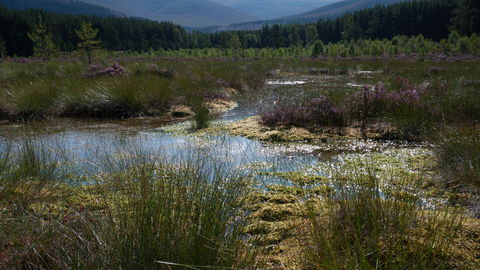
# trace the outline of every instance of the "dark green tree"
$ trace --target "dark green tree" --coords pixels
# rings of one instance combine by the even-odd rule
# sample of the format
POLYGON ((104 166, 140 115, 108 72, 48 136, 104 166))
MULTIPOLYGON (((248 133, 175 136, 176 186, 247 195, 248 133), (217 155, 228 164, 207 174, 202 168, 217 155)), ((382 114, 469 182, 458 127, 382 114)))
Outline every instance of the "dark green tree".
POLYGON ((291 34, 288 36, 290 44, 291 45, 300 47, 303 46, 303 40, 300 39, 299 31, 297 25, 293 26, 291 30, 291 34))
POLYGON ((276 24, 271 27, 271 31, 270 46, 276 48, 284 47, 284 37, 279 25, 277 24, 276 24))
POLYGON ((2 36, 0 34, 0 58, 5 58, 6 52, 7 54, 5 43, 6 45, 6 42, 2 40, 2 36))
POLYGON ((478 37, 476 33, 474 33, 470 38, 471 45, 470 46, 470 51, 475 55, 479 55, 480 51, 480 38, 478 37))
POLYGON ((462 36, 469 36, 475 33, 480 32, 480 0, 456 0, 457 8, 453 10, 452 26, 452 30, 456 30, 462 36))
POLYGON ((316 26, 314 25, 308 25, 306 28, 305 32, 306 38, 306 46, 310 47, 311 46, 313 45, 318 38, 319 37, 316 26))
POLYGON ((76 30, 76 33, 78 37, 81 41, 82 42, 78 43, 78 47, 81 52, 87 56, 89 64, 91 64, 91 59, 94 55, 97 50, 101 49, 99 45, 100 41, 94 40, 96 37, 99 31, 98 29, 92 29, 92 27, 91 23, 82 22, 82 26, 80 30, 76 30))
POLYGON ((238 53, 242 46, 242 45, 239 38, 238 34, 235 32, 232 38, 231 38, 229 42, 230 46, 231 49, 233 50, 235 58, 235 62, 237 62, 237 57, 238 53))
POLYGON ((354 39, 354 31, 355 27, 354 23, 353 16, 348 13, 344 15, 343 19, 343 23, 344 27, 343 26, 343 31, 341 34, 343 39, 348 42, 353 39, 354 39))
POLYGON ((317 40, 314 44, 311 49, 311 56, 313 57, 317 57, 324 54, 324 45, 322 41, 323 40, 317 40))
POLYGON ((51 34, 49 33, 41 15, 38 15, 38 22, 33 33, 27 33, 28 37, 31 39, 34 44, 34 56, 41 58, 44 62, 57 55, 58 54, 58 50, 57 46, 53 43, 51 34))

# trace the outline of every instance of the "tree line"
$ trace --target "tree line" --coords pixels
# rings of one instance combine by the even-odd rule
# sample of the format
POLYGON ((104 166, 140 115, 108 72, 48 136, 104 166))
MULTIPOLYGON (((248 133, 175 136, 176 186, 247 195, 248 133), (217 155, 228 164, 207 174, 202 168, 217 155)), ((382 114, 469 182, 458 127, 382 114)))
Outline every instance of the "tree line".
POLYGON ((318 39, 324 44, 342 42, 346 44, 353 41, 385 39, 392 40, 397 36, 415 37, 421 35, 424 39, 438 42, 448 39, 451 32, 456 32, 461 36, 469 36, 480 31, 480 1, 474 0, 408 0, 387 6, 379 5, 343 15, 334 19, 320 19, 315 23, 297 24, 282 24, 264 25, 261 30, 250 31, 204 33, 197 31, 188 32, 180 26, 169 22, 159 22, 130 17, 60 14, 46 12, 40 9, 28 9, 20 11, 0 5, 0 55, 17 56, 31 56, 35 54, 35 42, 30 36, 37 31, 40 16, 51 36, 51 41, 60 51, 69 52, 76 51, 81 40, 76 33, 85 21, 98 31, 96 39, 104 50, 133 52, 166 51, 215 48, 220 50, 230 48, 234 39, 236 51, 242 49, 286 48, 293 47, 310 48, 318 39))

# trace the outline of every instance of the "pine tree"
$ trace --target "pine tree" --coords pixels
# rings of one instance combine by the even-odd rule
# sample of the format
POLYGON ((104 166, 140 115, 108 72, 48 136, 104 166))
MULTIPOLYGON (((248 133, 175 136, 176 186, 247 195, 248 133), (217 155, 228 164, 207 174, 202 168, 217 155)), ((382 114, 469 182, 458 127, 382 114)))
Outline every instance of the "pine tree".
POLYGON ((313 45, 318 38, 319 37, 316 26, 314 25, 311 25, 307 26, 305 31, 306 39, 306 46, 310 47, 311 46, 313 45))
POLYGON ((76 30, 76 35, 77 33, 78 38, 82 40, 82 42, 78 43, 78 47, 80 51, 87 55, 88 61, 90 65, 91 63, 91 59, 94 55, 95 52, 100 49, 99 45, 100 41, 93 40, 95 39, 97 35, 99 30, 97 29, 92 29, 92 27, 91 23, 89 23, 83 22, 82 25, 81 30, 76 30))
POLYGON ((33 33, 27 33, 28 37, 31 39, 34 44, 34 56, 42 58, 43 62, 58 54, 58 49, 53 42, 51 34, 48 32, 47 28, 44 23, 41 15, 38 15, 38 23, 33 33))
POLYGON ((311 57, 317 57, 321 55, 323 55, 324 51, 323 47, 324 47, 322 40, 317 40, 312 47, 311 57))
POLYGON ((235 58, 235 62, 237 62, 237 56, 238 52, 241 48, 241 43, 238 34, 235 32, 233 36, 230 40, 230 47, 234 52, 235 58))
POLYGON ((291 33, 288 37, 290 42, 290 45, 296 46, 300 47, 303 46, 303 40, 301 40, 299 35, 298 28, 296 25, 292 27, 291 33))
POLYGON ((5 47, 6 42, 2 40, 2 36, 0 34, 0 58, 4 58, 7 52, 6 49, 6 45, 5 47))
POLYGON ((353 17, 348 13, 347 12, 344 16, 343 21, 344 26, 343 28, 343 32, 341 32, 341 35, 344 40, 348 42, 354 38, 354 27, 355 29, 353 17))

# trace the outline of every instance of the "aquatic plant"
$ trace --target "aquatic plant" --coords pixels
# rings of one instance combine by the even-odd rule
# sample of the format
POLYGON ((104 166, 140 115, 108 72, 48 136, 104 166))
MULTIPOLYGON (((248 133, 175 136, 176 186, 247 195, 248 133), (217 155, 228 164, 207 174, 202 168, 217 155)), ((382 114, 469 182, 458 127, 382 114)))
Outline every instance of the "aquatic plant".
POLYGON ((209 124, 209 115, 210 111, 203 102, 199 104, 195 104, 193 108, 194 110, 195 115, 194 115, 196 126, 197 129, 201 129, 208 128, 209 124))
POLYGON ((248 188, 247 180, 233 172, 219 171, 220 164, 211 163, 208 159, 180 161, 176 164, 166 162, 160 157, 153 157, 148 149, 144 149, 135 146, 123 148, 114 153, 105 153, 102 166, 107 174, 98 179, 105 184, 104 194, 107 196, 112 190, 116 190, 113 200, 105 196, 110 208, 106 217, 96 227, 96 233, 101 237, 97 243, 100 252, 105 252, 104 256, 114 261, 116 265, 125 268, 134 268, 165 269, 167 263, 175 263, 184 265, 218 267, 244 267, 248 264, 252 264, 250 250, 240 239, 240 232, 246 221, 246 217, 238 206, 248 188))

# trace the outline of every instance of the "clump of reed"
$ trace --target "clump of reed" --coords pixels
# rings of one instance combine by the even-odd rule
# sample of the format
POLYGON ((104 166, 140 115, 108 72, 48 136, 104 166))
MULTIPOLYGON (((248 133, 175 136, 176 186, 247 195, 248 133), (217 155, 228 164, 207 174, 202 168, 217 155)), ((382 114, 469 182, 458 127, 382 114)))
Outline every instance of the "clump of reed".
POLYGON ((16 148, 11 141, 1 145, 0 162, 0 205, 10 204, 14 204, 20 207, 24 207, 34 202, 51 199, 56 196, 56 188, 60 185, 68 182, 68 174, 61 165, 63 157, 61 151, 53 151, 49 149, 44 141, 35 141, 29 138, 24 138, 16 148))
POLYGON ((462 127, 446 127, 439 131, 434 138, 436 145, 433 149, 437 157, 438 167, 442 173, 443 177, 443 182, 447 188, 459 191, 476 191, 480 186, 480 132, 476 126, 464 126, 462 127))
POLYGON ((194 106, 194 111, 195 115, 194 115, 196 126, 197 129, 201 129, 208 128, 209 124, 209 115, 210 111, 205 104, 206 103, 200 102, 202 103, 196 104, 194 106))
POLYGON ((358 175, 338 176, 334 183, 335 191, 328 194, 322 195, 326 208, 323 215, 316 215, 314 209, 310 208, 309 221, 306 231, 302 238, 302 243, 305 247, 303 255, 305 262, 305 269, 439 269, 449 268, 449 254, 453 239, 461 225, 461 219, 458 213, 439 209, 432 211, 416 196, 405 196, 403 191, 404 185, 399 183, 389 189, 381 188, 378 177, 371 173, 366 175, 358 175))
MULTIPOLYGON (((0 203, 5 211, 0 212, 0 241, 1 267, 12 269, 39 268, 50 269, 109 269, 113 268, 132 269, 184 269, 189 267, 208 268, 244 268, 255 264, 255 250, 244 241, 241 231, 246 222, 246 215, 240 206, 250 184, 249 179, 232 171, 223 170, 221 164, 213 163, 206 157, 195 159, 196 154, 173 161, 158 156, 158 152, 136 146, 124 145, 113 152, 100 154, 101 163, 97 165, 97 171, 77 172, 79 178, 92 182, 90 186, 64 186, 31 185, 32 189, 18 188, 18 179, 26 175, 31 184, 43 179, 58 183, 58 163, 46 152, 28 149, 22 150, 17 163, 12 163, 9 150, 2 152, 0 157, 1 189, 0 203), (10 200, 21 195, 31 203, 18 211, 13 209, 10 200), (64 190, 69 190, 62 196, 44 196, 41 201, 38 196, 47 188, 57 194, 64 190), (8 181, 4 176, 10 175, 13 169, 19 171, 17 181, 8 181)), ((26 178, 22 183, 29 183, 26 178)))

